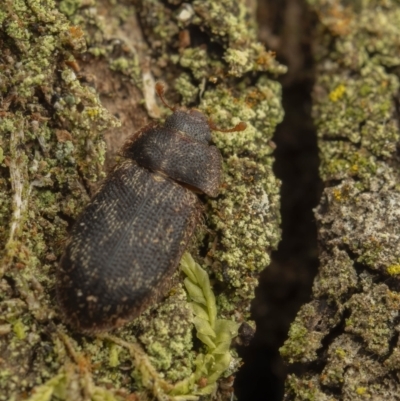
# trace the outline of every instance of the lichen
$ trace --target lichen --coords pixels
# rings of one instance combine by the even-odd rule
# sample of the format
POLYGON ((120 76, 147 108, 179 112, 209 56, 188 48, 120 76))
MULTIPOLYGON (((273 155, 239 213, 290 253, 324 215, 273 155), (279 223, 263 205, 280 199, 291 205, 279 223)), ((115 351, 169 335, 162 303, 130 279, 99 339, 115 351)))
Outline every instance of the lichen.
POLYGON ((192 337, 193 325, 193 318, 191 309, 186 303, 187 296, 181 284, 174 287, 173 291, 168 298, 167 302, 160 305, 157 311, 157 319, 152 318, 146 313, 140 318, 137 324, 138 330, 138 337, 143 345, 144 345, 152 363, 156 369, 164 372, 166 378, 173 382, 179 381, 189 376, 192 372, 195 355, 192 351, 193 343, 192 337))
POLYGON ((1 296, 2 324, 11 324, 14 329, 1 336, 0 345, 4 372, 9 372, 0 379, 0 399, 8 400, 14 398, 55 375, 60 365, 55 348, 49 337, 43 342, 41 338, 50 320, 55 316, 53 297, 49 291, 54 285, 54 274, 57 260, 67 233, 67 219, 75 217, 84 206, 88 197, 80 181, 95 182, 100 177, 104 146, 100 131, 117 123, 103 107, 93 91, 81 83, 76 75, 64 61, 74 59, 73 53, 83 50, 81 38, 74 27, 57 10, 53 2, 20 1, 2 3, 1 12, 7 22, 3 26, 0 38, 3 56, 0 69, 1 103, 0 133, 3 156, 1 174, 1 231, 0 270, 2 286, 1 296), (72 140, 62 143, 56 135, 56 130, 64 130, 72 140), (30 366, 33 349, 37 349, 34 367, 30 366), (86 110, 97 110, 96 114, 89 116, 86 110), (88 151, 93 155, 90 163, 87 157, 88 151), (73 103, 65 101, 69 97, 76 99, 73 103))
POLYGON ((398 381, 390 373, 399 368, 398 341, 399 288, 396 277, 399 263, 399 220, 398 149, 399 135, 396 99, 399 91, 399 77, 400 13, 397 1, 360 1, 356 2, 315 0, 308 0, 310 7, 319 17, 315 44, 316 76, 313 113, 317 130, 321 161, 320 172, 325 184, 321 200, 315 212, 317 222, 321 265, 314 283, 311 301, 302 307, 290 330, 289 337, 281 351, 287 361, 302 364, 303 372, 290 375, 286 383, 285 400, 331 400, 395 399, 399 391, 398 381), (314 371, 310 362, 315 362, 319 372, 314 371))

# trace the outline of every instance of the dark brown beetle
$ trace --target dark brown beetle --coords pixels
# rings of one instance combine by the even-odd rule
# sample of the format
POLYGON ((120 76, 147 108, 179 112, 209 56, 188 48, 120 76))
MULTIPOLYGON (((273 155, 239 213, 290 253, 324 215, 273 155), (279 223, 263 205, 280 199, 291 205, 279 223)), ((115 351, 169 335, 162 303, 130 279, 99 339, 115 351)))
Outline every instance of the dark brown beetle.
MULTIPOLYGON (((222 160, 219 150, 214 146, 210 146, 211 134, 210 128, 216 129, 200 111, 170 108, 174 113, 168 117, 163 125, 151 124, 134 134, 123 147, 122 154, 125 158, 107 178, 97 193, 75 223, 57 272, 57 297, 66 321, 81 332, 97 332, 118 327, 135 317, 168 289, 169 278, 176 268, 201 215, 202 206, 195 192, 204 193, 212 197, 217 196, 221 182, 222 160)), ((163 84, 156 84, 156 90, 164 104, 168 107, 163 98, 163 84)), ((246 127, 243 122, 227 132, 240 131, 246 127)))

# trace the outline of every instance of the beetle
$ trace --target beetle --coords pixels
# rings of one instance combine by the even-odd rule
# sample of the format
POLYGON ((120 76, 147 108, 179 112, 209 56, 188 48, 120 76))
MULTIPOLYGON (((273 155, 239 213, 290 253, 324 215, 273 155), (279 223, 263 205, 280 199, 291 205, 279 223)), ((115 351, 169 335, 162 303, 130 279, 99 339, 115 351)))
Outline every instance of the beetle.
MULTIPOLYGON (((212 129, 217 129, 200 110, 171 107, 164 101, 164 84, 156 83, 156 91, 164 105, 172 110, 172 114, 166 118, 164 125, 151 123, 134 134, 122 147, 123 161, 112 171, 74 224, 57 270, 56 285, 57 298, 65 321, 79 331, 89 333, 103 331, 118 327, 135 318, 146 308, 166 292, 170 283, 169 278, 175 270, 201 216, 202 204, 197 195, 202 193, 214 197, 218 195, 222 173, 222 156, 216 147, 210 145, 212 129)), ((245 123, 240 123, 233 128, 219 131, 229 132, 242 131, 246 127, 245 123)))

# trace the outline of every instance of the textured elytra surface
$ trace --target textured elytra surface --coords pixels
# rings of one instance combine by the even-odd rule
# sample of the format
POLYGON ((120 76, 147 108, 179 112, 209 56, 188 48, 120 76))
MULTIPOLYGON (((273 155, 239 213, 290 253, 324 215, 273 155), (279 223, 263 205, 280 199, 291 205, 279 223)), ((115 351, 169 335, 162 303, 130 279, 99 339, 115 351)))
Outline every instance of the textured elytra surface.
POLYGON ((168 120, 168 128, 151 124, 134 134, 126 143, 122 151, 123 156, 128 159, 112 172, 110 176, 74 226, 69 243, 62 258, 58 274, 58 295, 66 320, 81 331, 88 332, 105 330, 117 327, 136 317, 160 294, 168 287, 169 277, 177 265, 198 220, 201 207, 192 190, 214 196, 218 195, 221 178, 222 158, 216 146, 209 146, 210 130, 206 117, 197 110, 177 110, 168 120))
POLYGON ((198 219, 200 207, 197 197, 189 190, 169 180, 140 167, 133 161, 127 159, 109 177, 75 224, 58 272, 58 295, 66 320, 81 331, 97 331, 121 325, 127 319, 136 317, 158 294, 162 294, 168 284, 168 277, 177 265, 198 219))

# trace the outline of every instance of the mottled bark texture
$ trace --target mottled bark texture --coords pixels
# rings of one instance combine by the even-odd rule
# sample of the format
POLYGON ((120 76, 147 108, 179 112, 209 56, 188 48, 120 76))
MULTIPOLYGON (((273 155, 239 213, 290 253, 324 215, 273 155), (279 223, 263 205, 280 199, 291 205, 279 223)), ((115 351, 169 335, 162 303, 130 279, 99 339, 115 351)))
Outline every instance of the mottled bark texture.
POLYGON ((285 400, 397 400, 400 393, 399 315, 400 305, 400 218, 399 155, 398 151, 399 129, 400 5, 399 1, 348 1, 308 0, 309 8, 317 15, 318 23, 315 32, 316 81, 313 94, 314 102, 313 115, 318 134, 321 164, 320 173, 325 185, 320 204, 315 210, 319 233, 320 269, 314 283, 311 301, 302 307, 290 329, 289 338, 281 349, 281 353, 289 364, 295 365, 298 373, 289 375, 286 382, 285 400))
POLYGON ((274 77, 285 71, 256 39, 254 18, 249 1, 176 1, 16 0, 0 1, 0 377, 0 400, 103 400, 190 399, 231 399, 234 374, 241 364, 234 347, 241 342, 240 336, 230 343, 238 325, 251 324, 249 310, 260 271, 269 264, 269 253, 279 242, 279 183, 272 174, 271 137, 283 114, 280 101, 280 86, 274 77), (249 125, 245 132, 213 134, 214 142, 224 157, 223 183, 220 196, 213 200, 204 199, 206 215, 189 251, 211 276, 212 287, 201 269, 192 265, 188 295, 182 283, 185 276, 182 272, 175 273, 173 287, 166 297, 135 321, 107 337, 97 338, 80 335, 63 324, 55 300, 55 271, 70 228, 105 174, 118 161, 117 151, 129 136, 153 118, 165 117, 169 111, 158 106, 154 90, 154 80, 163 80, 169 88, 168 102, 198 107, 220 127, 229 128, 243 120, 249 125), (209 303, 203 308, 198 304, 203 298, 193 299, 197 286, 209 303))

